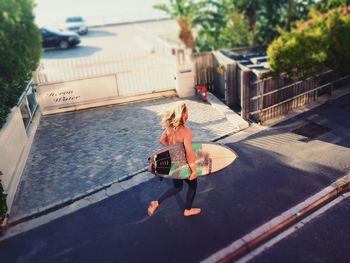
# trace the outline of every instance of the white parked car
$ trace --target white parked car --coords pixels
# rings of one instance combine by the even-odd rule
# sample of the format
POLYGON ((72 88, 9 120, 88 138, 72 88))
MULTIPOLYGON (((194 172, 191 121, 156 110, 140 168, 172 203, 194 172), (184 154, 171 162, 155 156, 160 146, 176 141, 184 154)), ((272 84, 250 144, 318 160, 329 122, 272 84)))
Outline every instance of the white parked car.
POLYGON ((88 32, 88 28, 86 24, 86 22, 83 18, 79 16, 74 16, 76 17, 70 17, 66 18, 65 22, 62 27, 61 29, 63 30, 67 30, 75 32, 81 35, 83 34, 87 34, 88 32))

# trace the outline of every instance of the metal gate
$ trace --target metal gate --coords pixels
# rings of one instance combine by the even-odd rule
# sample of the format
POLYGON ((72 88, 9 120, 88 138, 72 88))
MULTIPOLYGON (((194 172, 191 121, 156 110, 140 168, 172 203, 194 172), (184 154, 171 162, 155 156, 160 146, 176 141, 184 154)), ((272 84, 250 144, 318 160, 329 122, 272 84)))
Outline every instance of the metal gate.
POLYGON ((149 94, 164 91, 175 90, 176 86, 176 61, 175 56, 169 50, 120 54, 109 56, 98 56, 86 58, 58 60, 54 61, 44 60, 39 67, 33 74, 33 78, 34 82, 37 86, 38 99, 42 109, 66 108, 84 104, 89 104, 119 98, 149 94))

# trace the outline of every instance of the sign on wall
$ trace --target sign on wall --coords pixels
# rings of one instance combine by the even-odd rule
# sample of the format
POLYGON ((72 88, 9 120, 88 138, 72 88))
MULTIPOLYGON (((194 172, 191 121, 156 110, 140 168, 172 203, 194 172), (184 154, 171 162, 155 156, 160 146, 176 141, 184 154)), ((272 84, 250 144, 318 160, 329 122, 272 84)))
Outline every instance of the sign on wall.
POLYGON ((42 108, 59 108, 80 105, 86 103, 90 103, 107 99, 118 97, 118 91, 117 87, 116 76, 105 76, 96 78, 92 78, 67 82, 59 83, 37 87, 37 92, 39 103, 42 108))

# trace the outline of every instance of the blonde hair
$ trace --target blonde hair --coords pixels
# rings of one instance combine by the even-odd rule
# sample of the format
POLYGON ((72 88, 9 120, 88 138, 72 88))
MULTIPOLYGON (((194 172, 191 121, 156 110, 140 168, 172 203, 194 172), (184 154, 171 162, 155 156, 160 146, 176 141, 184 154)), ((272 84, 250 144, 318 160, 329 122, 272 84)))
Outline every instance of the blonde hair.
POLYGON ((176 130, 179 126, 184 125, 183 116, 184 113, 186 112, 187 108, 186 104, 182 102, 183 103, 180 103, 175 107, 171 110, 167 111, 166 110, 163 114, 162 123, 162 127, 165 128, 165 129, 170 127, 176 130))

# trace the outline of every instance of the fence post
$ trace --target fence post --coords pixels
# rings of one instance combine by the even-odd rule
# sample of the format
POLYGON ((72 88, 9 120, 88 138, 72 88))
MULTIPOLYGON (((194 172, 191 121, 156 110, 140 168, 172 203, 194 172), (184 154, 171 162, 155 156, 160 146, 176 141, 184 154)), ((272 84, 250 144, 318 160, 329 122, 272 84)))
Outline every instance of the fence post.
POLYGON ((226 95, 227 105, 232 108, 232 107, 237 106, 238 95, 237 88, 237 79, 236 72, 237 64, 235 63, 231 64, 228 64, 226 74, 227 74, 226 89, 226 95))
POLYGON ((241 86, 241 115, 243 119, 247 120, 249 119, 250 111, 250 79, 251 71, 249 70, 244 70, 246 71, 242 71, 241 86))
POLYGON ((214 92, 213 89, 215 85, 214 84, 213 72, 212 71, 214 61, 213 60, 212 54, 213 53, 210 52, 206 53, 197 53, 193 55, 194 70, 194 74, 195 84, 198 85, 205 85, 208 89, 209 91, 214 92))
POLYGON ((259 104, 259 122, 261 123, 265 121, 264 118, 264 110, 263 112, 264 106, 264 92, 268 83, 268 81, 264 81, 263 84, 264 85, 259 85, 259 93, 260 97, 259 104))
POLYGON ((218 60, 217 60, 216 56, 213 56, 212 64, 213 72, 213 87, 211 91, 212 93, 216 94, 218 89, 219 84, 218 77, 217 67, 219 64, 218 60))

